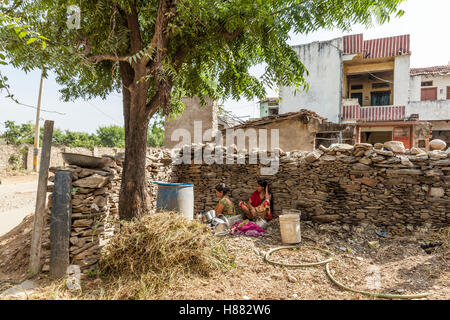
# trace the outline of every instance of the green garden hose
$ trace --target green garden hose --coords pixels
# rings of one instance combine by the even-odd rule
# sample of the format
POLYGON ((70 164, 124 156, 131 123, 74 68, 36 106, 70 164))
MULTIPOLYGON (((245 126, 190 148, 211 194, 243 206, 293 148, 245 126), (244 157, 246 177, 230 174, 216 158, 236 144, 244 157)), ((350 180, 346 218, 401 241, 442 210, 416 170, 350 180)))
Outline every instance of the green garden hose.
POLYGON ((344 289, 350 291, 363 294, 365 295, 383 298, 405 299, 409 299, 422 298, 429 295, 431 293, 426 293, 410 295, 402 295, 390 294, 386 294, 371 292, 364 291, 353 289, 344 285, 340 283, 332 277, 332 276, 329 269, 329 264, 328 262, 325 266, 325 268, 326 272, 329 277, 335 284, 344 289))
MULTIPOLYGON (((284 249, 296 248, 297 249, 302 248, 299 246, 282 246, 284 247, 279 247, 272 249, 271 249, 265 254, 264 259, 269 263, 276 265, 292 267, 307 267, 316 266, 328 263, 332 261, 334 259, 331 257, 322 261, 313 263, 293 264, 282 263, 269 260, 269 255, 276 251, 284 249)), ((319 248, 310 246, 302 246, 303 248, 307 248, 311 249, 318 250, 331 256, 333 255, 331 252, 324 249, 319 248)))
POLYGON ((353 289, 342 284, 333 278, 330 272, 329 263, 334 259, 331 257, 325 260, 313 263, 295 264, 290 264, 269 260, 269 257, 273 252, 284 249, 289 249, 294 248, 298 249, 303 248, 307 248, 311 249, 318 250, 331 256, 334 255, 330 251, 316 247, 308 246, 284 246, 271 249, 265 254, 264 259, 267 262, 276 265, 291 267, 305 267, 316 266, 325 264, 325 269, 326 273, 333 283, 342 288, 349 291, 362 294, 374 297, 386 298, 399 299, 409 299, 422 298, 430 295, 430 293, 426 293, 410 295, 405 295, 385 294, 373 292, 364 291, 353 289))

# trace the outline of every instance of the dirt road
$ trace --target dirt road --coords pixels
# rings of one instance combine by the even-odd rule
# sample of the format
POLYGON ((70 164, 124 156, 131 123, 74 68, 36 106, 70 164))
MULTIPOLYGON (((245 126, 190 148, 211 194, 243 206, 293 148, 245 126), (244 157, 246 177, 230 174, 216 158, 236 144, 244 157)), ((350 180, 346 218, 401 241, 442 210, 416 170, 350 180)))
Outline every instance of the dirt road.
POLYGON ((0 236, 6 233, 16 226, 22 221, 24 217, 31 213, 35 210, 35 206, 37 186, 38 176, 36 175, 29 175, 27 176, 20 176, 16 177, 2 178, 2 184, 0 184, 0 236))

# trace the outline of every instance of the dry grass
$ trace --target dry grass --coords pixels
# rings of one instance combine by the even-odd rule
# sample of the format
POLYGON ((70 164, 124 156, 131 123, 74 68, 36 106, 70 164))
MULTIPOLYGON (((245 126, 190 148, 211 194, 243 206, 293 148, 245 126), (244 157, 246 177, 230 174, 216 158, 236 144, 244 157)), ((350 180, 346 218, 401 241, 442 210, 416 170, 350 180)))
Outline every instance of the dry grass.
POLYGON ((144 299, 158 294, 180 283, 185 278, 192 275, 203 276, 209 276, 212 272, 227 268, 232 261, 222 240, 212 235, 207 226, 197 221, 187 221, 182 215, 172 212, 161 212, 156 214, 143 217, 123 224, 119 233, 112 238, 102 255, 99 265, 100 271, 103 277, 109 278, 114 285, 109 293, 113 293, 115 299, 144 299))
MULTIPOLYGON (((282 245, 278 221, 274 219, 270 223, 265 237, 226 236, 214 237, 203 224, 196 222, 187 223, 168 212, 125 224, 104 254, 110 253, 102 261, 101 274, 81 281, 82 288, 81 292, 69 292, 62 280, 52 280, 43 274, 38 278, 39 289, 28 299, 107 299, 179 299, 183 300, 202 299, 242 299, 246 296, 259 300, 270 299, 306 299, 310 300, 359 299, 371 299, 375 298, 343 290, 332 283, 322 267, 300 268, 281 267, 265 263, 263 257, 268 250, 282 245), (235 258, 231 264, 229 252, 235 258), (231 265, 231 271, 223 269, 231 265)), ((448 254, 449 228, 414 236, 377 238, 372 225, 357 233, 349 232, 330 233, 322 230, 321 226, 301 221, 302 244, 317 246, 333 252, 335 259, 329 267, 336 280, 355 289, 396 294, 414 294, 428 292, 427 300, 448 300, 450 296, 450 267, 448 254), (419 245, 423 242, 443 242, 443 246, 435 247, 429 255, 419 245), (381 246, 377 249, 370 249, 366 243, 378 238, 381 246)), ((282 250, 273 253, 273 260, 293 263, 318 261, 326 257, 319 252, 304 248, 297 250, 282 250)))
POLYGON ((442 243, 442 249, 446 250, 450 250, 450 226, 439 229, 438 231, 434 232, 425 239, 426 242, 438 242, 442 243))

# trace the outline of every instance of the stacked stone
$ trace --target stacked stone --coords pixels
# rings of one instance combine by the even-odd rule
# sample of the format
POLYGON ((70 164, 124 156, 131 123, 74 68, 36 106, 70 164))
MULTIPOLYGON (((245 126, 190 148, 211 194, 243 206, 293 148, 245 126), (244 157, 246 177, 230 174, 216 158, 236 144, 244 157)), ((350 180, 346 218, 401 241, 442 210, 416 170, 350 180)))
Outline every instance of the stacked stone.
POLYGON ((231 198, 236 205, 243 200, 248 201, 250 195, 256 188, 256 180, 261 177, 270 182, 274 196, 274 210, 279 214, 282 209, 301 209, 303 218, 321 223, 342 224, 374 223, 385 227, 394 233, 401 233, 424 225, 445 226, 450 222, 450 159, 448 153, 440 150, 426 151, 416 148, 407 151, 401 142, 392 141, 382 144, 373 145, 361 143, 353 145, 335 144, 327 148, 322 146, 317 150, 310 152, 293 151, 289 152, 278 151, 279 166, 278 171, 273 175, 261 176, 260 169, 265 166, 259 164, 249 164, 249 155, 258 150, 236 152, 235 145, 228 148, 206 145, 194 145, 184 150, 190 153, 192 164, 178 163, 173 170, 178 182, 194 183, 194 202, 196 214, 214 208, 218 200, 215 195, 214 188, 221 181, 231 188, 231 198), (193 163, 196 150, 202 152, 206 150, 214 155, 221 154, 222 164, 193 163), (236 164, 226 164, 226 159, 234 159, 236 164), (245 160, 244 164, 236 163, 238 159, 245 160))
POLYGON ((154 213, 156 209, 157 195, 158 189, 157 185, 152 182, 156 181, 161 182, 173 182, 174 180, 172 172, 172 160, 170 151, 168 149, 150 148, 147 150, 146 169, 146 180, 148 183, 148 187, 150 195, 151 207, 150 206, 151 213, 154 213))
MULTIPOLYGON (((109 166, 101 169, 94 169, 84 168, 72 165, 65 167, 56 167, 50 168, 50 171, 55 173, 59 170, 69 170, 72 174, 72 222, 69 248, 70 254, 70 264, 79 265, 84 276, 87 275, 90 269, 94 269, 100 257, 100 250, 107 242, 110 237, 114 234, 114 230, 118 227, 118 197, 120 189, 120 173, 123 169, 113 161, 109 166)), ((49 271, 50 242, 49 237, 51 207, 52 203, 52 194, 48 199, 48 210, 46 216, 46 224, 45 235, 42 246, 44 250, 45 262, 44 261, 43 271, 49 271)), ((54 176, 48 179, 53 180, 54 176)))

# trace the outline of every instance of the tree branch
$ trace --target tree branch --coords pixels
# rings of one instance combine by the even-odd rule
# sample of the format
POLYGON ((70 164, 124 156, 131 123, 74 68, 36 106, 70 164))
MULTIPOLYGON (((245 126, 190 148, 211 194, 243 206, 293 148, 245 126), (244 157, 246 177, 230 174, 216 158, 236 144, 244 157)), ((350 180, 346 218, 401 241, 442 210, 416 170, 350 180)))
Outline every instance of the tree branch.
POLYGON ((130 38, 132 54, 136 54, 138 52, 143 49, 142 39, 140 33, 140 27, 138 19, 138 15, 136 9, 135 2, 133 1, 130 5, 131 9, 131 13, 130 14, 126 13, 127 25, 127 26, 130 31, 130 38))
POLYGON ((243 30, 243 28, 240 28, 238 29, 232 33, 229 33, 225 31, 220 31, 220 32, 225 38, 229 39, 233 39, 240 35, 243 30))
MULTIPOLYGON (((149 45, 148 53, 155 56, 153 64, 158 65, 162 62, 162 57, 167 48, 169 37, 166 31, 167 26, 169 21, 175 17, 176 13, 176 8, 174 4, 169 0, 161 0, 159 5, 158 12, 155 24, 155 29, 153 37, 149 45)), ((142 62, 145 66, 150 61, 150 57, 144 57, 142 62)))
POLYGON ((118 56, 107 54, 103 54, 105 55, 98 55, 92 56, 88 58, 90 62, 97 63, 101 61, 107 60, 112 61, 126 61, 127 56, 118 56))

